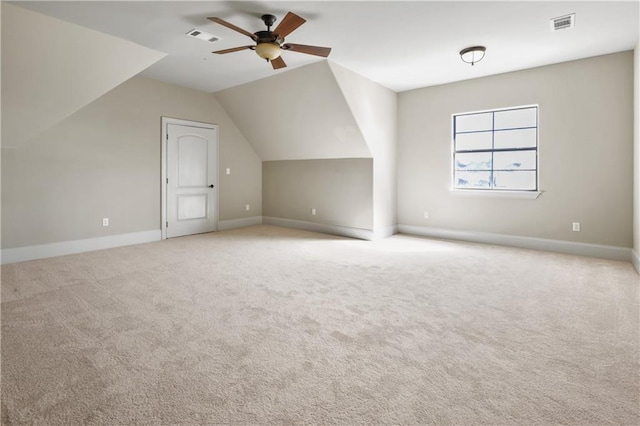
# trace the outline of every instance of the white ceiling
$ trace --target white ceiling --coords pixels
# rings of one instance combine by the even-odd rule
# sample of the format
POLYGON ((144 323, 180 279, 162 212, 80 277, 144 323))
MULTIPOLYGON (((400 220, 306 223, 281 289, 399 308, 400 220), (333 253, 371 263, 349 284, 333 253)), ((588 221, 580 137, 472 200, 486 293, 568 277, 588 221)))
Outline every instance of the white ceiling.
POLYGON ((272 12, 280 20, 289 10, 307 19, 307 23, 288 36, 286 42, 333 47, 329 59, 393 90, 401 91, 633 49, 639 39, 639 0, 614 2, 572 1, 564 2, 500 1, 496 2, 428 1, 393 2, 371 1, 264 1, 92 1, 86 2, 70 1, 19 1, 14 4, 125 39, 169 54, 143 72, 144 76, 204 91, 213 92, 266 77, 324 59, 294 52, 284 52, 283 57, 289 67, 277 71, 250 50, 223 55, 214 55, 210 51, 251 44, 248 37, 207 20, 207 16, 217 16, 251 32, 265 29, 259 15, 272 12), (487 46, 486 58, 473 67, 461 61, 458 52, 463 48, 478 44, 487 46), (551 33, 549 19, 570 13, 576 13, 575 28, 551 33), (215 45, 184 35, 195 27, 222 38, 215 45))

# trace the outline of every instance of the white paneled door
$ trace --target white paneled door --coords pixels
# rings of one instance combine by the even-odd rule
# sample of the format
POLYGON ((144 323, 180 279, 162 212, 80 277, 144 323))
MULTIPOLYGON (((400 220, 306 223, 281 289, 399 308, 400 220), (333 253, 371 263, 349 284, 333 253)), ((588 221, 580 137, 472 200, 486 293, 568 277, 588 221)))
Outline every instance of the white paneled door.
POLYGON ((166 151, 166 234, 168 238, 200 233, 215 231, 217 227, 217 163, 218 141, 216 128, 193 127, 185 125, 167 124, 166 151))

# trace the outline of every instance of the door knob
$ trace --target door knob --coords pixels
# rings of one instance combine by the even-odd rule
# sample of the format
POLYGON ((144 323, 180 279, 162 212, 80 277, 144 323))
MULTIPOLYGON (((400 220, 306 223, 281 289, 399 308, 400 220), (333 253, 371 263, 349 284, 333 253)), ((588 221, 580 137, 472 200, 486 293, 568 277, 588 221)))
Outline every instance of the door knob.
POLYGON ((214 185, 212 184, 207 187, 211 188, 214 188, 214 185))

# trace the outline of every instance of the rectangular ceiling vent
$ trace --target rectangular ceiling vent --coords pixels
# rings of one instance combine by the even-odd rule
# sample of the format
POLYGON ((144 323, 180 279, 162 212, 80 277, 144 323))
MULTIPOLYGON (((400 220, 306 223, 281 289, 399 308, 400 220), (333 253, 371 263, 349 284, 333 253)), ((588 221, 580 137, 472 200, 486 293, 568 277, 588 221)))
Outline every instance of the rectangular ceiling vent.
POLYGON ((212 34, 196 29, 192 29, 186 34, 188 35, 208 42, 213 43, 217 42, 220 38, 212 34))
POLYGON ((551 19, 550 23, 551 25, 551 31, 553 32, 571 28, 575 27, 575 13, 551 19))

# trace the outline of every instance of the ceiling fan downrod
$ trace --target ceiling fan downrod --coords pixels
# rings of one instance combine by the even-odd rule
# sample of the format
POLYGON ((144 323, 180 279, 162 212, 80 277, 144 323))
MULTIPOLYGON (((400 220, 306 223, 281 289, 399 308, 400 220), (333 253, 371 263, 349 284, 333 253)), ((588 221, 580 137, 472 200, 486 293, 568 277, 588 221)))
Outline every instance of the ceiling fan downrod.
POLYGON ((261 18, 267 27, 267 31, 271 31, 271 28, 275 22, 277 18, 274 15, 270 14, 265 14, 261 16, 261 18))

